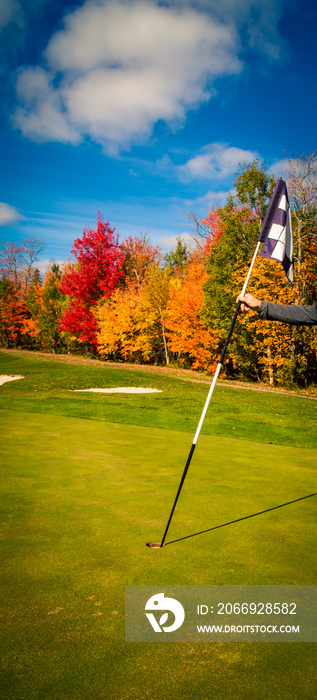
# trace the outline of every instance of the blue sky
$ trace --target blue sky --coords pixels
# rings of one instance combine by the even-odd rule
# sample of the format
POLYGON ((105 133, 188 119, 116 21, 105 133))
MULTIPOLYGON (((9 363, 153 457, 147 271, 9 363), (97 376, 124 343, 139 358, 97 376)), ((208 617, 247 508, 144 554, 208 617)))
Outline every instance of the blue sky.
POLYGON ((48 260, 62 261, 69 257, 72 244, 86 226, 95 227, 98 209, 119 233, 121 239, 147 231, 152 242, 167 251, 175 245, 175 236, 189 234, 188 212, 202 218, 211 205, 223 202, 232 185, 239 164, 257 158, 264 160, 277 176, 284 175, 285 159, 316 149, 316 49, 317 9, 315 0, 173 0, 164 2, 156 0, 0 0, 1 144, 0 240, 18 242, 34 235, 45 242, 41 265, 43 271, 48 260))

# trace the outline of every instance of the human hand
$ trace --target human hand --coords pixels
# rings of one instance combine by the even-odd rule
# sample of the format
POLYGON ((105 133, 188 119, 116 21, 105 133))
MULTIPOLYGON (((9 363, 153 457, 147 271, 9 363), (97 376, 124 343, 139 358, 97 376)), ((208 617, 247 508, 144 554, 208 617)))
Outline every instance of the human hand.
POLYGON ((261 301, 250 293, 248 293, 243 296, 241 294, 237 297, 236 302, 241 301, 241 310, 243 311, 247 311, 251 310, 258 311, 260 307, 261 301))

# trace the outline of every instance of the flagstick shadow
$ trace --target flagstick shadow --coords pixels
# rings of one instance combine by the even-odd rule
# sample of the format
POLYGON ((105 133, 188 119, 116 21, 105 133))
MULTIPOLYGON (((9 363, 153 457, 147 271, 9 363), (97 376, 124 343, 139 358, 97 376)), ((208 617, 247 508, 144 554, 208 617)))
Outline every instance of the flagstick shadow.
POLYGON ((209 528, 205 530, 185 536, 169 542, 166 542, 164 546, 176 543, 186 539, 190 538, 210 532, 214 530, 228 526, 244 520, 249 519, 268 512, 290 505, 297 502, 317 495, 317 492, 298 498, 289 502, 278 505, 250 515, 245 516, 229 522, 209 528))

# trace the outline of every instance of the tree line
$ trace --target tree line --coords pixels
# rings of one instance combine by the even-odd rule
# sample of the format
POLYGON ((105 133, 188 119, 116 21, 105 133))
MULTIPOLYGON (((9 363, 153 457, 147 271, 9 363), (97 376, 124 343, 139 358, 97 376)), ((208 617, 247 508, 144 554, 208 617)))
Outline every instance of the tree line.
MULTIPOLYGON (((71 251, 75 261, 60 265, 51 261, 43 281, 35 265, 43 248, 41 241, 33 237, 19 245, 8 243, 3 245, 0 255, 0 344, 7 348, 22 348, 62 353, 84 353, 114 361, 174 365, 210 372, 214 371, 235 307, 235 298, 242 288, 276 179, 267 172, 266 164, 256 161, 241 165, 235 179, 235 198, 230 193, 224 206, 211 209, 203 221, 191 214, 193 246, 190 251, 179 236, 175 250, 163 257, 159 248, 152 245, 146 234, 119 242, 119 235, 99 213, 95 231, 86 227, 81 237, 75 240, 71 251)), ((315 330, 264 321, 254 314, 239 314, 223 370, 226 377, 280 384, 297 384, 306 386, 315 380, 317 365, 317 342, 315 330)), ((314 153, 289 160, 287 179, 292 215, 295 262, 295 285, 290 287, 280 264, 258 257, 248 289, 258 297, 281 303, 316 304, 317 265, 317 157, 314 153)))

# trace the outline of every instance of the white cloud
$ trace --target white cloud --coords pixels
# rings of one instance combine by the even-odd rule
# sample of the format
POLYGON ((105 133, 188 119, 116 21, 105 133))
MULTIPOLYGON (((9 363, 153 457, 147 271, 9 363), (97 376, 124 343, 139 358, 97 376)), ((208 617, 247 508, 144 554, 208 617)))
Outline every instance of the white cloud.
POLYGON ((239 40, 232 22, 223 23, 207 14, 190 7, 179 8, 162 6, 148 0, 135 0, 129 3, 122 0, 88 0, 85 4, 66 16, 64 28, 53 36, 45 52, 49 67, 47 72, 40 67, 22 70, 18 83, 18 94, 21 104, 15 115, 14 123, 27 137, 39 140, 60 140, 75 143, 87 135, 111 152, 148 138, 157 120, 181 124, 188 109, 196 107, 212 95, 214 79, 220 76, 240 73, 242 65, 238 58, 239 40))
POLYGON ((181 238, 182 243, 186 245, 187 249, 191 250, 191 249, 195 248, 195 243, 191 234, 187 232, 183 232, 182 234, 169 235, 161 236, 158 239, 157 243, 163 252, 168 252, 176 248, 177 244, 177 239, 181 238))
POLYGON ((206 194, 201 196, 190 202, 190 205, 196 209, 201 209, 208 210, 212 208, 216 208, 225 204, 230 193, 234 197, 235 191, 232 187, 232 189, 216 191, 211 191, 209 190, 206 194))
POLYGON ((2 226, 14 223, 22 218, 18 210, 14 207, 5 203, 0 202, 0 226, 2 226))
POLYGON ((38 141, 44 141, 48 140, 64 142, 78 143, 80 136, 69 122, 68 118, 63 111, 61 99, 59 92, 53 88, 48 75, 41 67, 25 69, 20 75, 17 84, 17 93, 20 101, 24 103, 24 107, 19 107, 16 111, 13 120, 14 125, 22 131, 25 136, 38 141))
POLYGON ((207 71, 212 74, 240 68, 235 56, 236 46, 236 36, 232 26, 215 20, 190 8, 176 10, 170 7, 158 6, 148 0, 135 0, 131 2, 101 0, 101 2, 87 2, 66 18, 64 29, 53 36, 46 51, 50 65, 59 70, 89 71, 99 66, 120 69, 134 68, 141 71, 145 65, 154 66, 160 69, 172 68, 182 77, 185 65, 194 81, 207 71), (195 64, 191 66, 193 59, 195 64))
POLYGON ((231 147, 226 144, 216 142, 207 145, 202 148, 200 153, 178 168, 180 177, 185 181, 204 179, 213 180, 222 180, 235 173, 240 163, 251 161, 259 157, 256 152, 242 149, 232 146, 231 147))
MULTIPOLYGON (((51 267, 52 263, 52 259, 46 259, 44 260, 37 260, 34 266, 38 269, 43 279, 48 271, 51 267)), ((54 263, 60 266, 60 268, 62 267, 65 262, 65 260, 54 260, 54 263)))
MULTIPOLYGON (((81 5, 64 16, 64 28, 53 35, 45 51, 46 71, 39 67, 22 69, 18 83, 18 96, 21 103, 14 117, 14 124, 26 137, 40 141, 48 140, 77 143, 87 136, 102 144, 106 151, 112 153, 148 139, 156 122, 162 120, 175 127, 182 124, 189 109, 195 108, 215 94, 215 79, 225 75, 239 74, 243 66, 237 54, 250 50, 272 60, 280 59, 285 47, 277 28, 286 0, 216 0, 171 0, 164 4, 157 0, 87 0, 81 5), (41 71, 42 90, 39 89, 41 71)), ((26 26, 31 15, 50 0, 0 0, 0 28, 14 21, 26 26)), ((13 34, 10 39, 10 47, 14 39, 13 34)))
POLYGON ((210 13, 224 21, 228 21, 233 22, 236 27, 243 32, 244 38, 243 44, 248 51, 250 47, 254 51, 263 55, 267 58, 274 61, 282 58, 287 50, 287 44, 280 34, 278 27, 283 10, 288 4, 286 0, 220 0, 176 0, 172 0, 174 6, 194 5, 194 6, 210 13))
POLYGON ((268 169, 268 173, 273 175, 277 178, 282 177, 282 178, 286 178, 286 170, 289 166, 289 159, 285 158, 271 165, 268 169))

